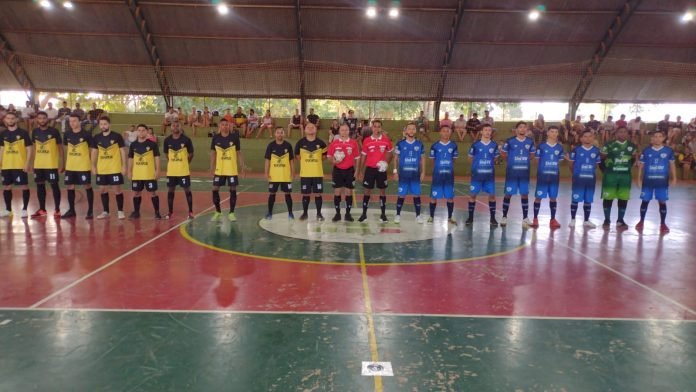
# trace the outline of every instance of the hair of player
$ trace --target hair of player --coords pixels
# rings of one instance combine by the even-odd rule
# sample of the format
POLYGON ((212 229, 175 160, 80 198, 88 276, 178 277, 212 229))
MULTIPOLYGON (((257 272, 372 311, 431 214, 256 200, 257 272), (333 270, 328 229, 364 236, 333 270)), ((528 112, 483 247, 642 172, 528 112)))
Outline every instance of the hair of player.
POLYGON ((481 126, 481 130, 485 129, 486 128, 491 128, 492 131, 492 127, 493 128, 491 124, 487 123, 486 123, 481 126))
POLYGON ((276 131, 279 129, 283 131, 284 133, 285 129, 283 126, 276 126, 275 128, 275 132, 276 131))
POLYGON ((71 113, 70 112, 69 117, 73 118, 77 118, 79 121, 80 117, 78 114, 74 113, 71 113))
POLYGON ((42 115, 48 117, 47 113, 44 111, 40 111, 35 115, 39 116, 42 115))
POLYGON ((451 127, 447 125, 443 125, 440 127, 440 131, 444 130, 445 129, 449 130, 450 131, 451 131, 451 127))
POLYGON ((518 121, 515 126, 515 128, 520 127, 518 126, 523 125, 527 126, 528 125, 526 121, 518 121))
POLYGON ((378 123, 381 127, 383 125, 381 120, 377 119, 373 120, 372 121, 372 125, 374 125, 378 123))
POLYGON ((101 116, 99 119, 99 121, 105 121, 110 124, 111 122, 110 118, 107 116, 101 116))
POLYGON ((553 129, 558 130, 556 131, 560 131, 560 128, 559 127, 555 125, 552 125, 548 127, 547 131, 549 131, 553 129))
POLYGON ((588 129, 586 129, 582 131, 581 136, 583 136, 588 133, 591 134, 593 134, 593 131, 588 129))
POLYGON ((621 130, 628 131, 627 127, 625 126, 621 126, 619 127, 618 127, 616 131, 617 131, 617 132, 621 130))
POLYGON ((658 133, 662 135, 663 137, 665 136, 665 132, 659 129, 655 129, 657 130, 653 131, 653 135, 658 134, 658 133))
POLYGON ((136 130, 137 128, 141 128, 141 127, 145 129, 146 131, 148 128, 146 124, 141 124, 143 123, 139 124, 136 126, 136 130))
POLYGON ((224 122, 227 123, 228 123, 228 120, 223 117, 223 119, 222 117, 219 121, 220 124, 224 122))
POLYGON ((17 112, 8 112, 5 114, 5 118, 8 115, 15 116, 13 117, 18 117, 16 113, 17 112))

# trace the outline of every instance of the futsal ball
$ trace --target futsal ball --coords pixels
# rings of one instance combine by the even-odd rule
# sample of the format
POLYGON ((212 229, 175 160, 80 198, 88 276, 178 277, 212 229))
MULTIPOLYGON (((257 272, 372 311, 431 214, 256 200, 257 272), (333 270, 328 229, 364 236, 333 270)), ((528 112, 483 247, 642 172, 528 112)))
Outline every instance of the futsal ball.
POLYGON ((387 162, 382 160, 382 161, 377 162, 377 167, 379 172, 386 172, 387 168, 388 168, 388 164, 387 162))
POLYGON ((343 151, 339 150, 338 150, 334 152, 333 157, 335 162, 338 163, 342 162, 343 161, 345 157, 345 153, 343 151))

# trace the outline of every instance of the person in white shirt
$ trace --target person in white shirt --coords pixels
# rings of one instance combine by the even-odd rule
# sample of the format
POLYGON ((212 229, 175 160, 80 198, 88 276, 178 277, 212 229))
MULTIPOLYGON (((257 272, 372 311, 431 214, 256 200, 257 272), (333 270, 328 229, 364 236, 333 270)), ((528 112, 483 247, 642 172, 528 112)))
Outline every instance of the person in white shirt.
POLYGON ((47 106, 44 110, 44 111, 47 115, 47 117, 49 121, 49 126, 51 127, 55 127, 55 122, 58 115, 58 111, 55 107, 54 109, 52 102, 48 102, 47 106))
MULTIPOLYGON (((249 109, 249 113, 247 117, 248 130, 249 134, 252 134, 254 130, 259 128, 259 118, 257 114, 255 113, 254 109, 249 109)), ((257 134, 257 139, 258 137, 258 132, 257 134)))
POLYGON ((645 127, 645 123, 642 121, 640 116, 639 116, 632 120, 628 124, 628 130, 634 144, 641 146, 642 138, 645 127))
POLYGON ((179 117, 173 107, 169 107, 167 113, 165 113, 163 122, 161 127, 161 131, 162 135, 166 135, 166 130, 169 125, 170 127, 172 123, 177 122, 178 122, 179 117))
POLYGON ((31 101, 26 101, 25 107, 21 111, 21 117, 22 121, 26 124, 26 129, 33 130, 34 126, 33 122, 36 115, 36 111, 34 105, 31 101))

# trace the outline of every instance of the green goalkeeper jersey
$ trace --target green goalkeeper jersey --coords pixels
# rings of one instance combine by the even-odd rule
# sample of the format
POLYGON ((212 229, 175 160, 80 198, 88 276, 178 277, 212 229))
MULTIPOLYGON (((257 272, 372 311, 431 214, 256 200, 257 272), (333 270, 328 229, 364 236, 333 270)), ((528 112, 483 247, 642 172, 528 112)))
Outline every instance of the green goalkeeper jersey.
POLYGON ((635 155, 637 151, 637 147, 630 141, 621 142, 613 141, 603 146, 601 153, 606 154, 606 158, 604 162, 605 170, 605 174, 625 174, 630 175, 632 166, 634 162, 635 155))

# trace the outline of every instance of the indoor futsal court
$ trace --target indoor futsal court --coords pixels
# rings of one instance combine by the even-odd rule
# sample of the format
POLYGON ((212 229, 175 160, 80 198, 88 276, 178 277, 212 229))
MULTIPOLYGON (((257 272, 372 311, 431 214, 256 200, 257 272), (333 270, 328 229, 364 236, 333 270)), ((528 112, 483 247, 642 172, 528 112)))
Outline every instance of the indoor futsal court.
POLYGON ((696 391, 696 185, 690 169, 689 147, 696 144, 696 3, 684 0, 491 1, 469 0, 270 0, 248 1, 119 0, 31 1, 0 1, 0 104, 5 128, 0 128, 4 200, 11 194, 7 216, 0 217, 0 391, 661 391, 696 391), (64 136, 82 131, 95 141, 86 147, 88 183, 63 183, 78 148, 66 139, 56 188, 38 159, 50 143, 36 138, 49 127, 64 136), (346 156, 334 153, 332 143, 356 141, 355 184, 340 201, 338 219, 334 219, 336 172, 346 156), (546 146, 559 146, 554 217, 547 197, 534 212, 546 146), (408 168, 421 168, 401 155, 404 143, 421 143, 426 174, 403 203, 408 168), (629 185, 605 226, 607 178, 626 164, 629 185), (511 191, 510 173, 519 164, 515 147, 525 156, 529 204, 511 191), (188 161, 166 149, 180 134, 191 138, 188 161), (296 149, 294 165, 270 150, 275 140, 296 149), (281 187, 269 214, 269 182, 293 185, 286 201, 281 187), (591 196, 578 204, 578 183, 591 170, 591 196), (141 177, 137 165, 151 167, 157 158, 162 162, 153 178, 141 177), (23 150, 15 156, 20 129, 34 129, 23 150), (237 107, 258 112, 258 129, 250 134, 252 114, 233 115, 237 107), (104 97, 139 97, 120 110, 104 97), (612 158, 617 143, 629 143, 630 158, 612 158), (44 108, 48 101, 59 110, 66 100, 65 123, 44 108), (385 210, 381 210, 379 175, 388 179, 385 210), (111 214, 100 215, 106 206, 99 185, 108 186, 111 214), (172 177, 185 179, 170 206, 172 177), (372 175, 376 185, 366 206, 363 195, 372 175), (490 154, 479 160, 476 147, 491 142, 490 154), (380 152, 368 146, 384 139, 394 142, 380 152), (125 176, 106 159, 123 159, 125 176), (55 189, 62 196, 59 213, 53 214, 55 189), (627 126, 605 118, 625 113, 627 126), (625 198, 625 227, 616 224, 625 198), (103 148, 97 138, 119 135, 103 148), (646 205, 646 189, 655 189, 655 199, 646 205), (444 172, 454 180, 450 188, 441 181, 444 172), (489 163, 490 177, 475 177, 489 163), (670 186, 654 185, 663 173, 670 186), (148 97, 160 106, 144 110, 148 97), (371 134, 360 137, 362 119, 371 134), (94 220, 84 217, 93 202, 94 220), (596 154, 584 162, 583 148, 596 154), (326 146, 315 144, 313 129, 326 146), (355 220, 344 217, 349 204, 355 220), (276 117, 265 123, 266 109, 276 117), (462 114, 467 127, 454 122, 462 114), (125 134, 133 123, 133 141, 125 134), (288 181, 274 179, 287 171, 288 181))

